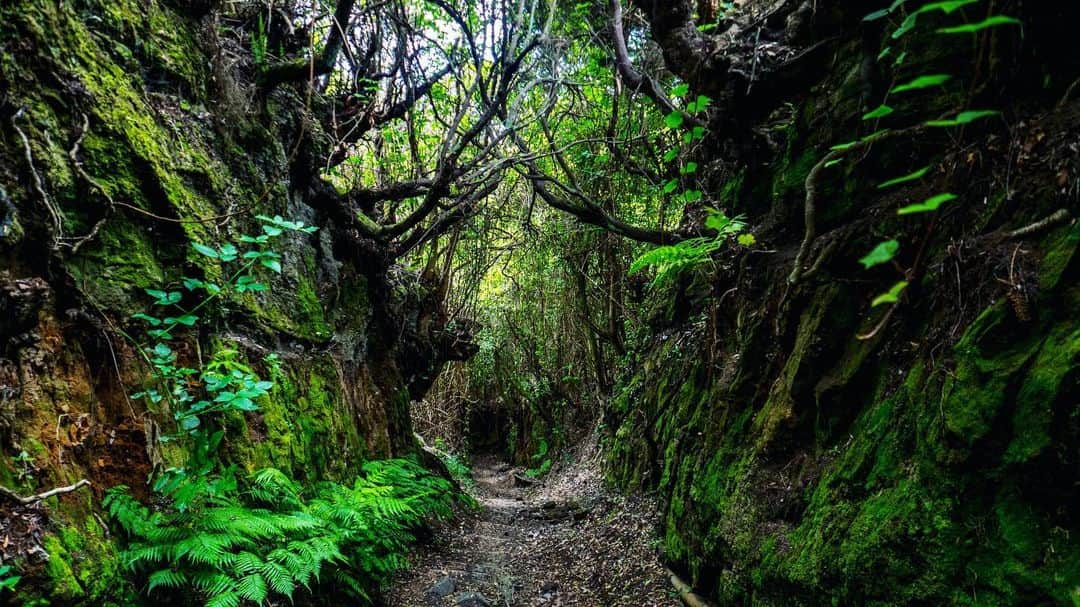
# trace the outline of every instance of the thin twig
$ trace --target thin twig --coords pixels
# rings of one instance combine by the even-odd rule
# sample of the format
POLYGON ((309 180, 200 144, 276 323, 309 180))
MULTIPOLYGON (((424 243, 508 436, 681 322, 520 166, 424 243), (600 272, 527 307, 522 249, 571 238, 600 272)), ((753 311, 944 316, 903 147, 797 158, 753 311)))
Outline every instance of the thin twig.
POLYGON ((1011 240, 1024 238, 1057 226, 1069 220, 1071 216, 1068 210, 1062 208, 1041 220, 1009 232, 1005 236, 1005 240, 1011 240))
POLYGON ((46 499, 53 496, 73 492, 85 486, 91 486, 90 480, 83 479, 70 486, 59 487, 34 495, 24 497, 7 488, 0 486, 0 495, 3 495, 16 502, 23 505, 29 505, 46 499))

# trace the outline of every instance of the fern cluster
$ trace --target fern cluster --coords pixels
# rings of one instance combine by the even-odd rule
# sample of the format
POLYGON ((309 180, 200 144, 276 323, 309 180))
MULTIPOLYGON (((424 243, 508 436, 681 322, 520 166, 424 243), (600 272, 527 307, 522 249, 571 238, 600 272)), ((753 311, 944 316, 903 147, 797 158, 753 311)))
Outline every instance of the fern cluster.
MULTIPOLYGON (((655 267, 654 287, 664 283, 676 276, 685 269, 693 267, 711 259, 712 254, 724 246, 730 237, 738 235, 747 227, 741 216, 729 219, 723 212, 708 208, 709 214, 705 226, 714 232, 714 236, 692 238, 681 241, 673 245, 661 246, 648 251, 634 260, 629 269, 629 273, 635 273, 649 267, 655 267)), ((751 239, 747 244, 753 243, 751 239)))
POLYGON ((252 475, 241 490, 214 491, 215 483, 184 482, 202 488, 196 496, 185 495, 186 507, 180 510, 174 503, 155 511, 132 498, 124 486, 110 490, 104 505, 129 538, 123 561, 133 572, 145 576, 147 593, 182 588, 208 607, 232 607, 268 604, 276 599, 292 599, 298 592, 314 594, 346 594, 368 605, 372 593, 390 574, 406 564, 405 555, 415 530, 432 518, 450 514, 453 497, 450 483, 408 460, 388 460, 365 463, 364 474, 351 486, 325 482, 306 490, 277 469, 264 469, 252 475))

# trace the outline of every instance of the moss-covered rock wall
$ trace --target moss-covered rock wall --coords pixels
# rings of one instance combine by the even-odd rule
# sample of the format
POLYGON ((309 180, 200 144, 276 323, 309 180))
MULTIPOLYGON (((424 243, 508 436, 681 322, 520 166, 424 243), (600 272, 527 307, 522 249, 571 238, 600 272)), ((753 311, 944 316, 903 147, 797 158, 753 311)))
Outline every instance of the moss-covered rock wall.
POLYGON ((196 3, 155 0, 79 0, 75 2, 7 1, 0 10, 0 473, 0 484, 25 496, 87 478, 92 486, 30 507, 4 502, 0 510, 1 555, 23 575, 16 601, 28 605, 130 605, 137 599, 118 573, 117 552, 98 512, 103 491, 122 483, 144 498, 152 469, 183 462, 183 455, 157 438, 176 430, 168 410, 147 411, 144 402, 130 397, 150 376, 131 336, 144 330, 130 315, 148 310, 152 300, 143 290, 177 286, 183 276, 220 280, 222 267, 192 250, 191 243, 222 244, 258 228, 254 215, 278 215, 320 226, 317 234, 292 237, 281 246, 283 271, 267 292, 234 297, 206 314, 197 327, 177 337, 180 361, 193 365, 227 348, 277 385, 262 409, 226 420, 225 454, 244 469, 275 466, 300 479, 349 478, 365 458, 404 453, 414 448, 407 407, 438 367, 440 352, 431 336, 443 329, 432 321, 431 299, 413 276, 386 267, 376 251, 340 253, 332 221, 315 211, 293 172, 301 138, 319 139, 317 122, 304 117, 319 103, 286 86, 268 95, 254 87, 254 68, 229 11, 196 3))
MULTIPOLYGON (((676 285, 654 295, 654 337, 638 354, 638 366, 608 410, 609 477, 622 486, 658 491, 664 500, 663 547, 666 559, 721 605, 1075 605, 1080 598, 1080 546, 1076 516, 1080 381, 1080 232, 1075 141, 1080 134, 1080 103, 1066 91, 1077 76, 1077 64, 1054 51, 1069 17, 1048 7, 993 6, 1025 19, 1024 42, 999 30, 988 46, 943 43, 933 32, 947 16, 921 17, 930 34, 914 32, 905 65, 882 76, 899 84, 923 73, 975 74, 978 81, 888 99, 899 115, 950 115, 963 103, 1000 110, 1001 118, 948 133, 924 129, 862 150, 818 178, 817 234, 806 276, 789 280, 803 233, 806 177, 830 147, 891 125, 861 119, 881 98, 867 95, 866 27, 857 20, 872 8, 852 9, 845 32, 832 40, 818 80, 756 128, 768 161, 733 166, 714 150, 712 200, 730 213, 746 211, 759 245, 727 251, 712 268, 683 273, 676 285), (895 208, 927 198, 936 190, 957 193, 957 200, 934 215, 898 217, 895 208), (857 260, 889 237, 901 243, 895 262, 864 271, 857 260), (911 282, 897 306, 870 306, 873 298, 901 278, 911 282), (890 190, 874 185, 928 164, 930 176, 890 190)), ((888 29, 872 39, 871 59, 894 41, 888 29)))

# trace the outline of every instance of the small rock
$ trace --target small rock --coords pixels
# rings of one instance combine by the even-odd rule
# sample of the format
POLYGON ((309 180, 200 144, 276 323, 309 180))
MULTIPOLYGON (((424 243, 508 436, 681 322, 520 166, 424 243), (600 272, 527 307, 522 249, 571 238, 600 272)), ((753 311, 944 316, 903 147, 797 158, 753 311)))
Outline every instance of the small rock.
POLYGON ((439 600, 453 593, 456 588, 456 584, 452 578, 448 576, 444 576, 425 591, 425 597, 429 599, 439 600))
POLYGON ((459 594, 456 599, 458 607, 491 607, 491 603, 482 594, 473 592, 459 594))

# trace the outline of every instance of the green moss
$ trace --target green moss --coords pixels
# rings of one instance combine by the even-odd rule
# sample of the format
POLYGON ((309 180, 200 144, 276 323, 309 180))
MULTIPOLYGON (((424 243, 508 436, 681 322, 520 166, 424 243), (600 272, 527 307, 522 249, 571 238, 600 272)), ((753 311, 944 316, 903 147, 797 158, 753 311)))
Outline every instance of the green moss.
POLYGON ((54 599, 71 601, 84 598, 86 594, 75 575, 70 562, 71 556, 58 537, 51 535, 45 537, 42 544, 49 557, 45 565, 45 574, 53 586, 49 596, 54 599))

